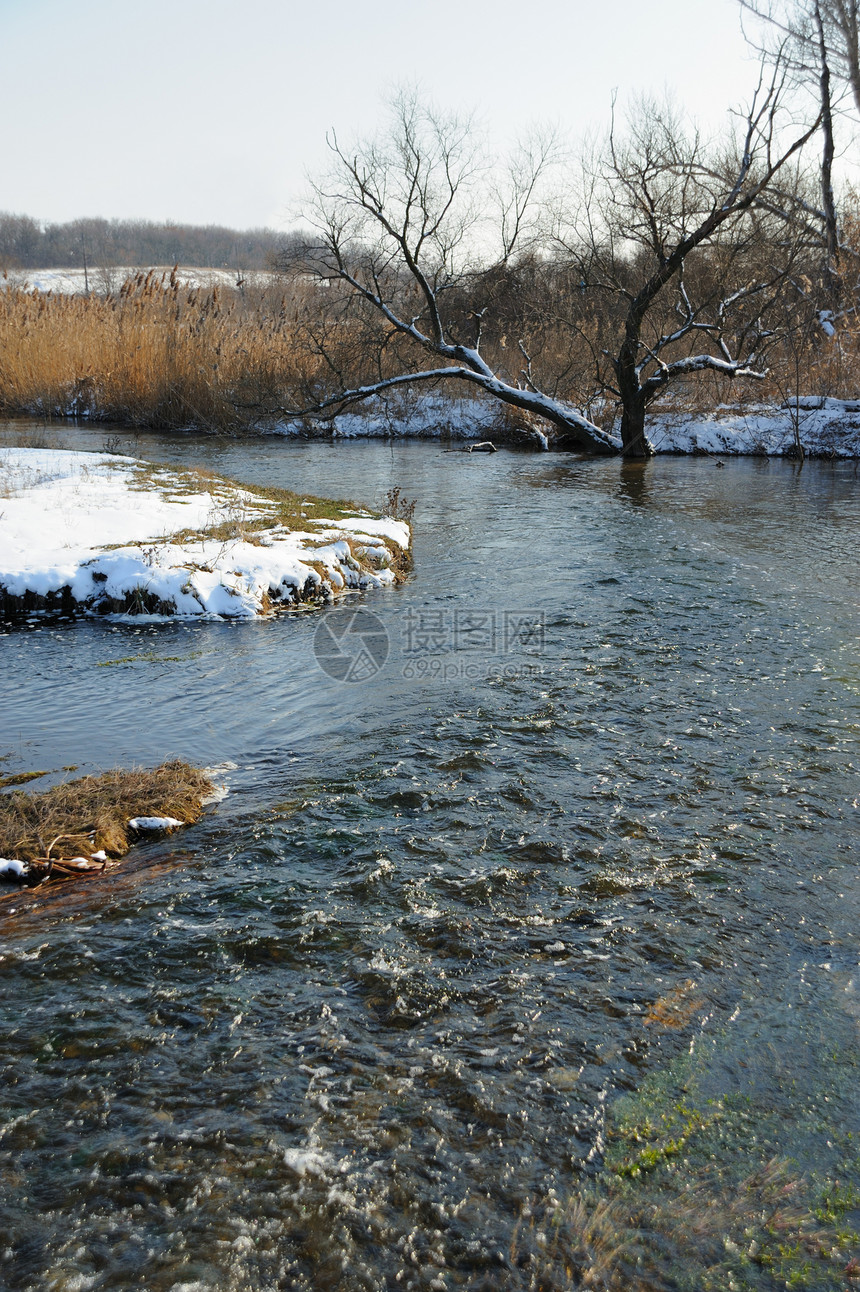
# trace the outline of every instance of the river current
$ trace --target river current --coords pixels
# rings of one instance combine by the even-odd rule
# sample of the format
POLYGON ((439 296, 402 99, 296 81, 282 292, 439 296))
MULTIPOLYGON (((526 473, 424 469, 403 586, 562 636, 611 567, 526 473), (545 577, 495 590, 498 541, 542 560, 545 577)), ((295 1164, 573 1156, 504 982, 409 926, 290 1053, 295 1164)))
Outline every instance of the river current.
MULTIPOLYGON (((231 793, 198 827, 139 852, 106 881, 0 904, 0 1285, 13 1289, 247 1290, 578 1287, 576 1261, 542 1266, 548 1217, 601 1180, 615 1106, 708 1045, 700 1089, 753 1110, 743 1151, 753 1161, 789 1160, 804 1179, 832 1173, 860 1132, 855 1063, 860 997, 858 848, 860 667, 857 633, 860 494, 855 464, 664 458, 641 467, 555 454, 460 455, 430 443, 229 441, 142 434, 122 447, 154 460, 209 467, 240 479, 376 504, 394 484, 416 501, 413 572, 405 586, 258 623, 33 622, 0 630, 2 771, 148 765, 173 756, 221 768, 231 793), (350 683, 330 677, 314 654, 322 622, 338 630, 360 606, 378 619, 374 650, 350 683)), ((101 449, 105 431, 67 428, 39 432, 61 446, 101 449)), ((758 1265, 755 1286, 784 1286, 758 1265)), ((658 1271, 646 1286, 682 1286, 658 1271)))

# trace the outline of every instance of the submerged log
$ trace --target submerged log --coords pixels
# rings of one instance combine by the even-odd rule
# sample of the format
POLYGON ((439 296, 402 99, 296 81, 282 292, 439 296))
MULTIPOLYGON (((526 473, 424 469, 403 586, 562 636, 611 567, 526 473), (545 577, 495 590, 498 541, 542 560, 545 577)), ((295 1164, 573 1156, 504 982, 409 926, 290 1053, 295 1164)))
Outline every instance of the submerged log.
POLYGON ((470 454, 474 452, 485 453, 495 453, 497 450, 495 444, 490 441, 482 441, 455 449, 445 449, 444 452, 449 453, 461 452, 470 454))

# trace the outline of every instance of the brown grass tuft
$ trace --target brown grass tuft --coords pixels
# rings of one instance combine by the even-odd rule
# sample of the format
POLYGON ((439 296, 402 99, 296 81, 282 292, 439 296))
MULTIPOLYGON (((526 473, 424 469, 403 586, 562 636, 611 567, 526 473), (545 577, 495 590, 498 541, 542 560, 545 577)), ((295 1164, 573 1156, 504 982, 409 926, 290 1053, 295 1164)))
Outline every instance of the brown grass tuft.
POLYGON ((170 816, 190 825, 202 815, 203 801, 214 787, 205 773, 179 760, 168 762, 150 771, 117 769, 100 775, 71 780, 39 794, 17 790, 0 797, 0 856, 33 862, 48 858, 59 861, 104 850, 111 858, 125 855, 132 843, 127 821, 136 816, 170 816))

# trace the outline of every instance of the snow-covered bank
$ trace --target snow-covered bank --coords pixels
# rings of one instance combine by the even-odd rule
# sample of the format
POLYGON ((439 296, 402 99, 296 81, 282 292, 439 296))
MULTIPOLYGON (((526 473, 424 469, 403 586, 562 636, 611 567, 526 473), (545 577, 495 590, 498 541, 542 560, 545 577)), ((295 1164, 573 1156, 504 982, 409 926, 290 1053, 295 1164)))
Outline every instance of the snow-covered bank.
POLYGON ((400 521, 347 512, 336 517, 306 518, 306 528, 296 529, 283 525, 276 502, 225 481, 150 466, 134 459, 107 454, 20 448, 0 450, 0 617, 42 608, 97 614, 116 613, 249 618, 301 601, 326 601, 346 590, 385 586, 396 582, 396 568, 410 544, 409 526, 400 521))
POLYGON ((295 438, 373 439, 390 438, 481 440, 492 437, 499 443, 532 443, 535 448, 547 448, 547 438, 543 431, 530 428, 521 417, 497 400, 453 397, 434 392, 409 398, 395 393, 389 397, 370 400, 358 411, 342 413, 323 420, 299 419, 261 426, 260 429, 295 438))
POLYGON ((789 406, 778 408, 759 406, 743 409, 724 407, 709 416, 674 413, 655 413, 648 421, 647 432, 655 453, 791 456, 797 453, 796 432, 806 455, 813 457, 860 457, 860 401, 801 396, 789 406))
MULTIPOLYGON (((720 407, 709 415, 680 412, 653 412, 647 419, 646 431, 655 453, 790 456, 796 454, 795 421, 805 453, 811 457, 860 457, 860 401, 802 396, 790 406, 720 407)), ((551 426, 531 427, 498 402, 476 398, 457 399, 437 392, 411 399, 402 397, 374 401, 361 410, 337 415, 325 422, 298 421, 282 422, 268 429, 286 436, 314 438, 328 436, 336 439, 379 438, 495 439, 498 443, 518 443, 542 449, 564 446, 551 426)))

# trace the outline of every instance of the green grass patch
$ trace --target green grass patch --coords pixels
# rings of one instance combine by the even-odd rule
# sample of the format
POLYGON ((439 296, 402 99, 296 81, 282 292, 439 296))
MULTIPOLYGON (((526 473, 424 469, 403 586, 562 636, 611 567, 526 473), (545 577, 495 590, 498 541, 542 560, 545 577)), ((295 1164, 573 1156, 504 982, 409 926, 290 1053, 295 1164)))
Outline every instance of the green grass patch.
POLYGON ((381 513, 346 499, 329 499, 276 487, 244 483, 202 468, 177 469, 167 465, 141 464, 135 468, 131 487, 144 491, 156 489, 167 499, 211 493, 214 503, 212 523, 200 529, 183 529, 171 536, 175 541, 187 542, 205 538, 226 541, 239 535, 252 537, 279 527, 291 533, 309 528, 313 534, 313 521, 330 520, 336 523, 342 517, 359 515, 378 518, 381 513))
POLYGON ((0 777, 0 788, 3 788, 20 785, 47 775, 49 771, 30 771, 0 777))
MULTIPOLYGON (((121 666, 139 662, 162 664, 166 663, 183 662, 202 657, 204 651, 195 651, 179 656, 169 656, 160 654, 154 651, 150 651, 124 657, 97 662, 95 666, 100 668, 121 666)), ((66 770, 76 770, 71 768, 66 770)))
MULTIPOLYGON (((213 500, 211 519, 203 527, 187 527, 151 540, 153 550, 164 543, 184 545, 203 541, 261 543, 293 533, 309 533, 308 547, 317 541, 318 530, 315 521, 330 521, 333 529, 346 517, 380 518, 383 513, 346 499, 327 499, 278 487, 247 484, 201 468, 180 469, 156 464, 139 464, 134 470, 132 487, 144 491, 157 489, 167 500, 209 493, 213 500)), ((402 549, 395 543, 380 538, 373 541, 385 546, 389 553, 388 567, 399 581, 411 569, 411 551, 402 549)), ((350 535, 348 539, 356 568, 364 568, 363 545, 359 536, 350 535)), ((375 572, 375 567, 368 563, 367 568, 375 572)), ((317 546, 328 545, 319 539, 317 546)), ((145 553, 148 544, 141 544, 145 553)))

